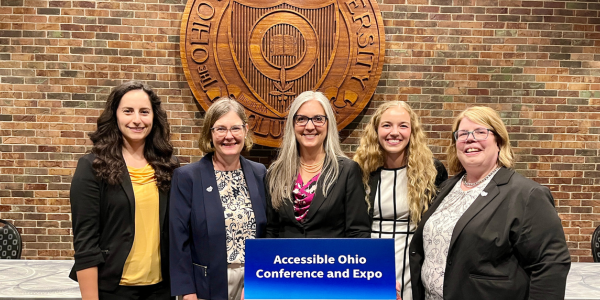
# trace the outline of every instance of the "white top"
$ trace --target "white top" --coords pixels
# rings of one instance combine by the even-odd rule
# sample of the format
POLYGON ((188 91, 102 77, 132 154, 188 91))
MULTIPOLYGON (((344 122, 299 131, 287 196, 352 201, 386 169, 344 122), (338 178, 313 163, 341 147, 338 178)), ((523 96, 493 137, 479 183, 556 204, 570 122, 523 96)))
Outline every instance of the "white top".
POLYGON ((379 183, 376 190, 374 205, 372 232, 372 238, 393 238, 395 241, 395 254, 396 280, 401 283, 401 289, 399 294, 403 300, 412 300, 409 261, 409 247, 416 226, 410 224, 410 215, 408 201, 408 180, 405 167, 397 169, 382 169, 379 183))
POLYGON ((425 257, 421 272, 422 279, 425 290, 425 300, 443 300, 443 289, 445 269, 449 247, 455 225, 465 212, 482 192, 498 170, 499 168, 492 172, 486 180, 474 188, 468 191, 461 190, 461 180, 458 181, 424 225, 423 232, 423 244, 425 257))

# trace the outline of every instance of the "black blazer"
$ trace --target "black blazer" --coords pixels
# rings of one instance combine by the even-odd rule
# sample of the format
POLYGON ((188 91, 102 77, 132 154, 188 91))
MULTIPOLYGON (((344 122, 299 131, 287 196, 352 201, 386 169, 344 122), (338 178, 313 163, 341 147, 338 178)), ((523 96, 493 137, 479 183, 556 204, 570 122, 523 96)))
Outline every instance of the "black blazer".
MULTIPOLYGON (((570 257, 561 222, 554 207, 554 201, 549 189, 509 169, 501 168, 478 197, 458 221, 453 231, 450 243, 444 277, 444 300, 478 299, 509 300, 534 299, 553 300, 564 299, 566 279, 570 266, 570 257)), ((425 214, 413 238, 410 248, 410 262, 413 299, 418 300, 425 299, 421 270, 424 259, 423 240, 423 226, 465 172, 463 172, 446 181, 431 207, 425 214)))
POLYGON ((286 198, 282 207, 277 212, 273 207, 269 195, 267 199, 267 238, 342 238, 347 237, 370 238, 370 224, 364 188, 361 179, 361 170, 357 163, 347 158, 340 157, 338 160, 340 168, 339 174, 335 184, 329 189, 327 199, 323 195, 322 191, 323 179, 322 175, 317 182, 317 189, 304 222, 300 223, 295 219, 293 201, 286 198))
MULTIPOLYGON (((372 223, 374 209, 375 199, 378 185, 381 179, 381 173, 382 167, 381 167, 374 171, 370 174, 369 185, 370 192, 369 195, 370 206, 369 215, 372 223)), ((448 179, 448 174, 446 169, 444 165, 438 160, 434 158, 434 165, 436 169, 437 173, 435 181, 435 186, 439 188, 439 187, 444 181, 448 179)))
MULTIPOLYGON (((77 167, 71 183, 70 198, 74 239, 75 261, 69 277, 77 281, 76 271, 98 266, 98 285, 100 290, 112 291, 117 288, 122 277, 123 268, 133 244, 135 229, 135 201, 132 183, 126 165, 123 169, 121 185, 111 185, 95 176, 92 164, 95 158, 95 154, 87 154, 79 159, 77 167)), ((168 199, 168 193, 159 190, 160 253, 161 257, 161 269, 163 281, 168 284, 169 280, 168 253, 168 223, 167 219, 168 199)))
MULTIPOLYGON (((199 299, 207 299, 226 300, 228 291, 226 235, 225 220, 213 165, 211 152, 199 161, 177 169, 173 176, 171 194, 170 224, 171 250, 170 254, 171 286, 172 295, 183 295, 195 293, 199 299)), ((248 189, 256 223, 256 238, 265 237, 265 227, 267 222, 264 183, 266 169, 264 165, 240 157, 240 161, 248 189)))

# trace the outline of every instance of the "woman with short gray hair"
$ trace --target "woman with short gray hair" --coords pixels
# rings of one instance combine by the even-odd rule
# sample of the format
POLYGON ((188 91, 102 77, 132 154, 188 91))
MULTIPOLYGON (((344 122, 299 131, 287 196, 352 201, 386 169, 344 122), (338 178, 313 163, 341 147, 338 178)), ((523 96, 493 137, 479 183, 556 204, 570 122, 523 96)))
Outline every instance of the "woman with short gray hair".
POLYGON ((264 165, 250 161, 239 155, 243 150, 251 148, 252 142, 244 109, 238 102, 229 98, 222 98, 213 104, 207 111, 198 146, 206 155, 198 162, 181 167, 173 176, 171 193, 170 232, 171 291, 173 295, 183 295, 183 300, 212 299, 237 300, 241 298, 243 286, 245 255, 245 240, 265 236, 266 214, 265 192, 263 182, 266 169, 264 165))

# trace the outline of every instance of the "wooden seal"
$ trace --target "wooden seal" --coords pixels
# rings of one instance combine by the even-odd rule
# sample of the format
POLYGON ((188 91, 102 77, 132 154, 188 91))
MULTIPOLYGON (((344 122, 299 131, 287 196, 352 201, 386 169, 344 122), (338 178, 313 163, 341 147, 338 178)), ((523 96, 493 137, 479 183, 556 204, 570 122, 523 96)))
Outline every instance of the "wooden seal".
POLYGON ((245 107, 256 143, 276 148, 280 143, 289 107, 294 98, 303 91, 316 90, 323 92, 329 99, 336 114, 336 121, 340 130, 349 124, 367 105, 376 88, 382 72, 385 49, 383 22, 376 0, 189 0, 182 18, 180 46, 183 69, 192 92, 201 106, 206 109, 219 97, 228 96, 234 98, 245 107))

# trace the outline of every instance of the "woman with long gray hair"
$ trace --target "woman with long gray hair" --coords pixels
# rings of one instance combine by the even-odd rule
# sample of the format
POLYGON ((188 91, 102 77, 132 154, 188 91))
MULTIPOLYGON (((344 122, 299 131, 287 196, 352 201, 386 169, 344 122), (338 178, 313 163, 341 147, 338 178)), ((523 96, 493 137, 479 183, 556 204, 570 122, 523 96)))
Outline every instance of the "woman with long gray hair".
POLYGON ((370 238, 370 224, 364 187, 361 180, 361 169, 357 163, 347 158, 341 149, 334 111, 326 98, 321 92, 307 91, 300 94, 291 104, 285 128, 282 144, 277 158, 267 172, 267 237, 296 238, 340 238, 347 237, 370 238))

